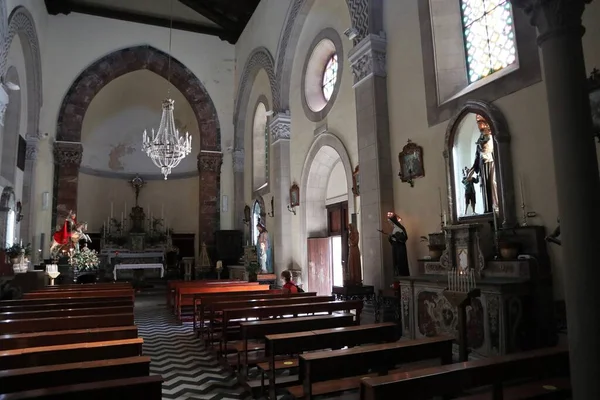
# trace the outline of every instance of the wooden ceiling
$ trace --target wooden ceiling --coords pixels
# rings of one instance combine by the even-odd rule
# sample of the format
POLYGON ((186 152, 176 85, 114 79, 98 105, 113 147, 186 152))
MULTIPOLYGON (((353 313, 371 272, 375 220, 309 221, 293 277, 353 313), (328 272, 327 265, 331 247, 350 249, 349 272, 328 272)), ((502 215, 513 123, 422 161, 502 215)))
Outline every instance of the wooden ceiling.
POLYGON ((171 16, 174 29, 187 31, 216 36, 230 43, 235 44, 261 0, 116 0, 44 0, 48 13, 52 15, 79 13, 120 20, 163 27, 170 27, 171 16))

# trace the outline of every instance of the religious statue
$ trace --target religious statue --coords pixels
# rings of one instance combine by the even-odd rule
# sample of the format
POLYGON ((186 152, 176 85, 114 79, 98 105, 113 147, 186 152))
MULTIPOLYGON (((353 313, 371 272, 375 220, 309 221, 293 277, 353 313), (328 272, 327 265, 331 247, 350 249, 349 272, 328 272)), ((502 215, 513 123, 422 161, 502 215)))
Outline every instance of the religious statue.
POLYGON ((361 285, 362 281, 362 276, 360 254, 359 245, 359 233, 355 225, 356 224, 349 224, 349 230, 348 243, 349 247, 348 262, 348 278, 347 282, 351 285, 361 285))
POLYGON ((498 203, 497 184, 495 171, 494 148, 494 140, 492 134, 490 125, 483 116, 477 114, 476 119, 477 125, 480 132, 480 136, 476 142, 477 146, 474 163, 467 176, 467 179, 471 178, 474 174, 478 174, 481 181, 480 183, 484 202, 484 212, 487 213, 495 212, 498 208, 498 203))
POLYGON ((87 229, 87 223, 77 223, 76 214, 71 209, 63 224, 62 229, 58 230, 53 234, 53 238, 50 250, 51 254, 57 254, 57 252, 66 247, 70 250, 79 251, 79 241, 83 240, 91 242, 90 237, 85 232, 87 229))
POLYGON ((257 243, 257 251, 259 262, 260 267, 262 273, 273 273, 272 258, 272 247, 269 234, 264 224, 259 220, 257 224, 257 228, 259 233, 257 243))
MULTIPOLYGON (((388 212, 387 216, 389 222, 393 228, 391 234, 386 234, 388 236, 388 240, 392 246, 392 252, 394 272, 395 276, 410 276, 408 261, 406 243, 408 236, 405 228, 401 223, 401 218, 393 212, 388 212)), ((385 234, 384 232, 380 230, 380 232, 385 234)))
POLYGON ((464 214, 467 215, 469 206, 470 204, 472 208, 473 214, 475 214, 476 198, 475 186, 474 185, 475 183, 479 183, 479 178, 476 176, 469 176, 469 168, 465 167, 463 171, 463 176, 462 183, 464 186, 465 205, 465 209, 464 214))

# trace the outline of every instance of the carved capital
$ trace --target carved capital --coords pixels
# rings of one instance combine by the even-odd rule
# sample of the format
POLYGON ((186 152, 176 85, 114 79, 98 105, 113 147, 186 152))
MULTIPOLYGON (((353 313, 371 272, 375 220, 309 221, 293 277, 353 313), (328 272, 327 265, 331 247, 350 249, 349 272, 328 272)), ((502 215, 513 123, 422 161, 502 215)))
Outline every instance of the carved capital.
POLYGON ((79 166, 82 160, 83 148, 82 144, 79 142, 57 141, 54 144, 54 148, 53 150, 55 162, 60 165, 74 165, 79 166))
POLYGON ((244 165, 245 161, 244 152, 243 150, 236 150, 232 153, 233 163, 233 169, 234 173, 237 172, 243 172, 244 170, 244 165))
POLYGON ((538 28, 538 45, 540 45, 550 38, 567 34, 573 34, 582 35, 585 31, 582 25, 582 15, 586 4, 590 4, 592 0, 512 0, 513 5, 517 8, 521 8, 529 18, 531 24, 538 28))
POLYGON ((197 159, 198 161, 197 165, 199 172, 212 172, 219 173, 221 168, 222 162, 223 157, 221 152, 213 151, 206 151, 202 150, 199 155, 197 159))
POLYGON ((25 139, 26 137, 26 160, 36 160, 38 153, 38 145, 41 138, 41 134, 37 133, 32 133, 34 134, 27 133, 25 139))
POLYGON ((288 109, 284 112, 280 112, 275 115, 272 120, 270 124, 271 136, 271 143, 274 144, 280 140, 289 140, 291 136, 291 117, 288 109))
POLYGON ((369 35, 353 48, 349 56, 350 61, 354 77, 355 87, 369 78, 373 76, 377 76, 386 77, 386 38, 376 35, 369 35))

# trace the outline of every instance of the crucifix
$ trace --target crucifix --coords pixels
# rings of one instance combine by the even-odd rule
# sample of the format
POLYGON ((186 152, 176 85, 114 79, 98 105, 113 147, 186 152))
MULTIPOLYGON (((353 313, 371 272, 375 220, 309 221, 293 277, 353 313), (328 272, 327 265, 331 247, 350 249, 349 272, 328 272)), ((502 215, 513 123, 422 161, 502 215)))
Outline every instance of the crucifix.
POLYGON ((137 173, 136 175, 130 182, 135 191, 135 204, 136 208, 138 206, 138 202, 139 194, 141 189, 146 183, 137 173))

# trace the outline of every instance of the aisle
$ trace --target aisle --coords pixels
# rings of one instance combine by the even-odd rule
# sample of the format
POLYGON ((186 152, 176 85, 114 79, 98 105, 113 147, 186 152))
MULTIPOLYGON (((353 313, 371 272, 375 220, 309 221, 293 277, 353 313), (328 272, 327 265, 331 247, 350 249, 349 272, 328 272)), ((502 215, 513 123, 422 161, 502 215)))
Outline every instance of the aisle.
POLYGON ((153 293, 143 293, 136 296, 135 309, 135 322, 139 330, 139 336, 144 339, 143 354, 152 358, 150 370, 152 374, 161 374, 165 380, 163 384, 163 399, 168 400, 200 399, 221 400, 250 398, 238 384, 233 375, 228 375, 218 363, 212 354, 205 350, 198 340, 193 338, 191 323, 179 325, 167 309, 165 305, 164 291, 157 291, 153 293))

